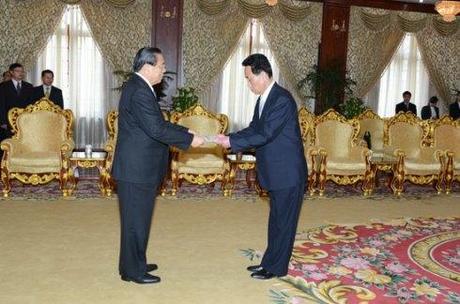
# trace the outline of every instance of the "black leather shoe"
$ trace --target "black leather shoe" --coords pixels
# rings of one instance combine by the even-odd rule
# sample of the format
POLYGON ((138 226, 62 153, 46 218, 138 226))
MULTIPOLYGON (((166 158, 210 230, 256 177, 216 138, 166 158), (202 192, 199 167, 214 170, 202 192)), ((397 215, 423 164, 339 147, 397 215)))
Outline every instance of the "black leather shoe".
POLYGON ((151 272, 157 270, 158 268, 157 264, 147 264, 146 266, 146 270, 147 272, 151 272))
POLYGON ((270 279, 276 277, 278 277, 274 274, 269 272, 262 268, 262 270, 255 272, 251 274, 251 277, 255 279, 264 280, 270 279))
POLYGON ((253 272, 257 272, 263 269, 264 268, 260 265, 254 265, 252 266, 248 266, 247 269, 248 271, 253 272))
POLYGON ((154 276, 147 273, 145 274, 135 278, 127 276, 121 276, 121 279, 124 281, 130 282, 131 281, 140 284, 150 284, 157 283, 161 281, 160 277, 154 276))

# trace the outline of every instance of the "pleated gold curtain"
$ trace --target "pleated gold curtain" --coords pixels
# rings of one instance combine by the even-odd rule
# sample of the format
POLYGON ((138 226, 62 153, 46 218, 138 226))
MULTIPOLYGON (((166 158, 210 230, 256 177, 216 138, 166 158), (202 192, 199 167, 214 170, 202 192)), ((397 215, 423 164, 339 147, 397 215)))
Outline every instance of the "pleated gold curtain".
POLYGON ((9 65, 14 62, 20 62, 28 69, 34 65, 35 61, 39 54, 46 45, 49 36, 52 35, 60 21, 64 10, 65 5, 62 1, 56 0, 40 0, 40 9, 37 9, 37 1, 28 0, 22 1, 0 1, 0 31, 2 32, 0 40, 0 72, 7 70, 9 65))
POLYGON ((356 94, 362 98, 379 79, 400 43, 405 32, 415 33, 421 52, 422 58, 427 69, 431 80, 445 103, 450 101, 450 90, 454 87, 460 85, 460 60, 459 56, 460 44, 460 22, 458 18, 455 22, 447 23, 441 20, 440 16, 431 14, 364 8, 351 6, 351 19, 348 50, 347 67, 351 77, 357 82, 356 94))
POLYGON ((317 62, 318 45, 321 35, 322 4, 314 3, 308 3, 290 0, 281 1, 274 7, 270 7, 262 0, 185 0, 183 38, 183 53, 184 70, 186 85, 195 87, 199 92, 203 92, 222 71, 224 66, 237 44, 239 39, 247 25, 249 18, 258 18, 263 23, 267 40, 273 52, 283 74, 293 88, 297 82, 304 77, 309 67, 317 62))
POLYGON ((36 59, 45 46, 49 38, 54 32, 61 19, 66 4, 80 4, 93 35, 103 55, 111 65, 114 70, 130 70, 135 53, 139 48, 150 44, 151 14, 151 0, 124 0, 83 0, 79 1, 63 0, 41 0, 37 10, 37 1, 31 0, 22 1, 0 1, 0 27, 2 34, 0 41, 0 71, 5 71, 12 62, 20 62, 29 70, 34 64, 36 59))

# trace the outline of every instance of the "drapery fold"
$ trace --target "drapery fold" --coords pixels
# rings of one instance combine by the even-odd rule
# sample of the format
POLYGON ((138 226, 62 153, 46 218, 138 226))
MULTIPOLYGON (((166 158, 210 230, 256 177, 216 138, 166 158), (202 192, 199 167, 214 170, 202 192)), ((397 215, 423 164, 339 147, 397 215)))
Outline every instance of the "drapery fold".
POLYGON ((423 60, 432 81, 443 100, 448 103, 450 99, 449 93, 452 88, 460 85, 460 60, 458 54, 460 48, 459 19, 451 23, 443 22, 439 16, 430 14, 378 9, 363 8, 352 6, 348 49, 347 68, 351 76, 357 83, 356 94, 362 98, 367 93, 380 77, 400 43, 405 32, 415 33, 419 44, 423 60))
POLYGON ((0 40, 0 72, 5 71, 12 62, 20 62, 25 66, 26 70, 31 68, 34 64, 36 59, 41 51, 45 46, 49 38, 54 32, 62 16, 64 10, 65 4, 58 0, 44 0, 40 1, 40 8, 38 11, 36 1, 28 0, 23 1, 0 1, 0 28, 2 31, 2 36, 0 40))

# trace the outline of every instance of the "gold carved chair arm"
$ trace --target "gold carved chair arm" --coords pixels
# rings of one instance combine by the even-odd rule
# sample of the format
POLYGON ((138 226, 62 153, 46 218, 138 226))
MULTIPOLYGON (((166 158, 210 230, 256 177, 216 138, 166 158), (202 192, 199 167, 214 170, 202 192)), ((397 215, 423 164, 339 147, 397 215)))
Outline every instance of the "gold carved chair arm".
POLYGON ((61 155, 68 157, 70 157, 75 146, 74 141, 70 139, 67 139, 62 142, 60 147, 61 155))

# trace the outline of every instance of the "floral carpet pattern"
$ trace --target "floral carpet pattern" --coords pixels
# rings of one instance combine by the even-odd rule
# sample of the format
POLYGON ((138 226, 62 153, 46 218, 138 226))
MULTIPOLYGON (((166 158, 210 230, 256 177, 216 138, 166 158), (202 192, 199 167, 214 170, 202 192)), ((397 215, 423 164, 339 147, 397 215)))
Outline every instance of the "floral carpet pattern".
MULTIPOLYGON (((298 304, 309 303, 409 303, 460 303, 460 218, 439 219, 435 218, 397 219, 387 223, 375 223, 350 227, 331 225, 310 229, 297 235, 288 275, 282 278, 270 291, 271 302, 279 304, 292 303, 298 304)), ((258 258, 261 253, 246 249, 243 253, 251 258, 258 258)))

